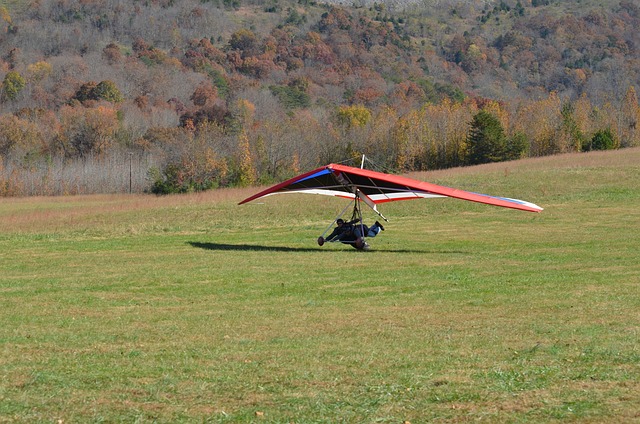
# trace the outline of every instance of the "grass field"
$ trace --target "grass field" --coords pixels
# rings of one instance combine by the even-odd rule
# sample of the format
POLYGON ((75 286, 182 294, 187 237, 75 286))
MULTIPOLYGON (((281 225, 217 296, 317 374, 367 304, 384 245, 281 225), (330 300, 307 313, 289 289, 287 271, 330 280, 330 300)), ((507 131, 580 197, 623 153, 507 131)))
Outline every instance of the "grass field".
POLYGON ((437 172, 417 176, 439 184, 529 200, 546 208, 540 215, 448 199, 400 202, 380 207, 391 220, 366 253, 333 244, 320 247, 314 242, 344 204, 319 196, 277 196, 238 207, 236 203, 257 190, 228 190, 181 196, 94 196, 0 200, 0 422, 245 422, 294 423, 555 422, 640 422, 640 148, 611 152, 563 156, 437 172))

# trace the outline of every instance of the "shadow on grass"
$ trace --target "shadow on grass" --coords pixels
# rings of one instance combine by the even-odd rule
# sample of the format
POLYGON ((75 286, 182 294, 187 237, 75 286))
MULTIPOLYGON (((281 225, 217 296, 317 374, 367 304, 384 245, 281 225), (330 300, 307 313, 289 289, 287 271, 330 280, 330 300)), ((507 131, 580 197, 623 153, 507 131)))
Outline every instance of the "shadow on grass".
MULTIPOLYGON (((207 250, 228 251, 245 251, 286 252, 335 252, 335 249, 300 247, 271 246, 244 244, 213 243, 211 242, 197 242, 191 241, 187 243, 194 247, 207 250)), ((377 250, 373 248, 366 253, 384 252, 397 253, 426 253, 457 254, 465 254, 469 252, 461 251, 448 251, 426 250, 392 249, 377 250)), ((345 246, 345 252, 361 252, 361 251, 345 246)))
POLYGON ((320 252, 324 250, 318 248, 299 248, 295 247, 273 246, 254 245, 246 244, 232 244, 222 243, 200 242, 188 242, 191 246, 207 250, 234 251, 267 251, 274 252, 272 251, 285 252, 320 252))

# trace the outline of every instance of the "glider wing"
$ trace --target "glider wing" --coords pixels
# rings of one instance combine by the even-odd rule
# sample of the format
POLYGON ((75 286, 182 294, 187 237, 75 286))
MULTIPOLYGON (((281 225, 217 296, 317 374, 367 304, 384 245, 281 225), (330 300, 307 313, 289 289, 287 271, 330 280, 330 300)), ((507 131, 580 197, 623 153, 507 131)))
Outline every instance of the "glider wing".
POLYGON ((533 212, 541 212, 542 208, 532 203, 516 199, 497 197, 441 186, 400 176, 337 164, 329 164, 293 178, 271 187, 244 200, 240 204, 246 203, 265 196, 284 193, 300 193, 319 194, 353 199, 357 195, 361 198, 366 197, 367 203, 372 201, 374 205, 392 201, 439 197, 449 197, 503 207, 533 212))

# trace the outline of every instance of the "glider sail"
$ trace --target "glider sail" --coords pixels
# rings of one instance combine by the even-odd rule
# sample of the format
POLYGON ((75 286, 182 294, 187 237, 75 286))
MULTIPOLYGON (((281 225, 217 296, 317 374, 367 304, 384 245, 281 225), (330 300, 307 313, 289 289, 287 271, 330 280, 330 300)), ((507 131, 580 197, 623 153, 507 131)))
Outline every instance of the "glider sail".
POLYGON ((376 205, 382 203, 403 200, 440 197, 448 197, 531 212, 539 212, 544 209, 532 203, 521 200, 508 198, 491 196, 437 185, 400 176, 337 164, 330 164, 305 173, 264 190, 244 200, 238 204, 243 204, 269 195, 287 193, 300 193, 317 194, 361 200, 377 212, 376 205))

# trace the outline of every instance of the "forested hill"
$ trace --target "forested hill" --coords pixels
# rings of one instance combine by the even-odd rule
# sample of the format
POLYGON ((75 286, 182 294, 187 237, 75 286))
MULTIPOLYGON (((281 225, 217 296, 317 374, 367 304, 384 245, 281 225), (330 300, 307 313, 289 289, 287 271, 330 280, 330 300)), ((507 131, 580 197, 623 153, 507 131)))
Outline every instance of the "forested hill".
MULTIPOLYGON (((0 157, 0 194, 26 193, 20 174, 28 171, 51 184, 52 163, 67 164, 124 152, 146 157, 158 192, 271 181, 323 162, 366 153, 384 166, 402 170, 428 169, 570 151, 639 145, 638 103, 634 87, 640 84, 640 7, 634 1, 486 0, 443 0, 333 5, 304 0, 48 0, 0 2, 0 157)), ((59 192, 54 188, 36 188, 31 192, 59 192)))

